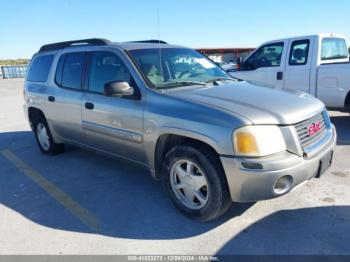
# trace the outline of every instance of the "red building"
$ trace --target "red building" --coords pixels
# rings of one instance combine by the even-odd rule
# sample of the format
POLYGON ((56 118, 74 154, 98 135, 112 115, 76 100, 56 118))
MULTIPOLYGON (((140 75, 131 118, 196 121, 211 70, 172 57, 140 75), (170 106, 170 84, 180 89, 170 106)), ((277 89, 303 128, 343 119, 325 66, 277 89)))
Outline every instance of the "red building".
POLYGON ((248 56, 256 48, 197 48, 196 50, 204 54, 212 59, 213 61, 218 62, 227 62, 236 61, 238 57, 239 58, 244 58, 248 56))

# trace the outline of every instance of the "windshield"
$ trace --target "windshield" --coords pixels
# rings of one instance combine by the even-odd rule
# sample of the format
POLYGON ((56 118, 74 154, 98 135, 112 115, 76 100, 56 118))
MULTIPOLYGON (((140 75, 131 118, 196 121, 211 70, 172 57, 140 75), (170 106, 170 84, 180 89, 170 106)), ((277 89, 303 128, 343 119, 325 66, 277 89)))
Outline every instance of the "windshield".
POLYGON ((193 50, 184 48, 155 48, 153 49, 139 49, 130 51, 131 55, 141 70, 143 74, 152 84, 154 88, 166 88, 182 86, 194 84, 205 84, 212 81, 219 80, 232 79, 228 74, 203 55, 193 50))

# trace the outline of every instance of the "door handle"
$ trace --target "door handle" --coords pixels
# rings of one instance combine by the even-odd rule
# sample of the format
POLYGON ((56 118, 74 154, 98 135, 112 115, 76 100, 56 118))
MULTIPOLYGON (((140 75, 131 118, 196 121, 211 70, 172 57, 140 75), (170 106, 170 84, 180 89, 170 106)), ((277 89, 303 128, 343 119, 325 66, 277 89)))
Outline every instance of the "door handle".
POLYGON ((86 102, 85 104, 85 108, 91 110, 95 109, 94 108, 94 104, 89 102, 86 102))
POLYGON ((55 97, 53 96, 48 96, 48 101, 53 102, 55 101, 55 97))
POLYGON ((283 72, 277 72, 277 80, 283 80, 283 72))

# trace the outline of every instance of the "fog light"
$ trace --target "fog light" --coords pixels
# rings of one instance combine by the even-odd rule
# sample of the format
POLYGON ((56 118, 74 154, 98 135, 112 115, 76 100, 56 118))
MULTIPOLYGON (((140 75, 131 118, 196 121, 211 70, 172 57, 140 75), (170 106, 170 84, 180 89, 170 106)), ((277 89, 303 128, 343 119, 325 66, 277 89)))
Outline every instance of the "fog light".
POLYGON ((275 194, 280 195, 285 193, 289 191, 290 190, 292 185, 293 179, 290 175, 286 175, 277 179, 277 180, 274 185, 273 189, 275 194))

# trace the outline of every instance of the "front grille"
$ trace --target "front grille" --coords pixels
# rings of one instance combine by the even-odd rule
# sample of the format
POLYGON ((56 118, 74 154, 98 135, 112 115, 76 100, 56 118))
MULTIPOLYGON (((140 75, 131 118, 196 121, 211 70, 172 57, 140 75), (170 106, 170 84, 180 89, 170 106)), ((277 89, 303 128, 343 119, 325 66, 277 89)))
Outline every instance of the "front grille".
POLYGON ((307 147, 316 143, 321 139, 322 139, 325 134, 326 130, 326 125, 323 113, 320 113, 310 118, 295 125, 296 130, 301 144, 303 148, 307 147), (320 130, 316 133, 312 135, 309 135, 308 128, 311 125, 316 122, 320 122, 320 130))

